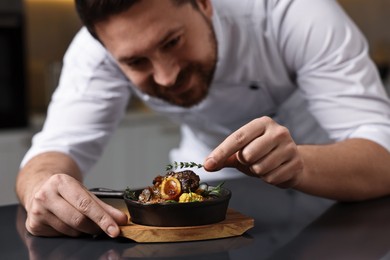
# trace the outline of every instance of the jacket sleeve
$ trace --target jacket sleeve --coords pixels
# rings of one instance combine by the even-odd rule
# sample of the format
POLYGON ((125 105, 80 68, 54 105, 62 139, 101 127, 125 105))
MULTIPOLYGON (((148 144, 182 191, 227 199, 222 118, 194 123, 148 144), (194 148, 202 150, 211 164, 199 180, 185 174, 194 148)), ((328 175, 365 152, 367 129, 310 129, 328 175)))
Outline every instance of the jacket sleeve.
POLYGON ((279 47, 285 58, 286 65, 295 73, 296 82, 308 103, 310 111, 333 140, 343 140, 349 138, 365 138, 377 142, 390 151, 390 102, 379 76, 375 65, 370 58, 367 41, 354 23, 345 13, 336 1, 322 0, 300 0, 296 1, 276 1, 275 10, 274 29, 275 35, 278 39, 279 47))
POLYGON ((105 145, 123 116, 130 96, 129 82, 121 72, 111 56, 107 53, 103 46, 90 35, 86 29, 82 28, 70 45, 64 57, 62 70, 59 84, 52 97, 48 110, 43 129, 33 137, 32 145, 22 161, 22 166, 35 155, 45 152, 52 151, 62 152, 71 156, 76 162, 83 173, 87 173, 99 158, 105 145))

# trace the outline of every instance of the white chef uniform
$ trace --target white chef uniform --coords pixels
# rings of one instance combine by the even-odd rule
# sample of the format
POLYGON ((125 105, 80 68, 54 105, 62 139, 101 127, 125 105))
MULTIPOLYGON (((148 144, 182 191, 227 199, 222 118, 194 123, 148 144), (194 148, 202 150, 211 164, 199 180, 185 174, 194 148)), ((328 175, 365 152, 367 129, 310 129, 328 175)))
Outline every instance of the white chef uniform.
MULTIPOLYGON (((279 122, 289 128, 297 143, 320 143, 355 137, 367 138, 380 144, 390 151, 390 103, 374 66, 368 55, 367 43, 359 31, 334 0, 214 0, 213 24, 218 42, 218 60, 216 73, 208 97, 198 105, 190 109, 177 107, 139 92, 121 72, 113 59, 100 44, 83 28, 77 35, 66 53, 60 83, 53 96, 43 129, 33 139, 33 145, 24 158, 22 166, 33 156, 46 151, 58 151, 66 153, 75 159, 83 173, 87 173, 101 155, 102 150, 123 116, 130 97, 136 95, 154 110, 165 115, 182 126, 182 140, 180 146, 171 151, 171 160, 203 162, 208 153, 235 130, 253 119, 266 115, 273 117, 279 122)), ((224 173, 203 174, 202 179, 217 177, 225 178, 240 175, 232 170, 228 170, 224 173)))

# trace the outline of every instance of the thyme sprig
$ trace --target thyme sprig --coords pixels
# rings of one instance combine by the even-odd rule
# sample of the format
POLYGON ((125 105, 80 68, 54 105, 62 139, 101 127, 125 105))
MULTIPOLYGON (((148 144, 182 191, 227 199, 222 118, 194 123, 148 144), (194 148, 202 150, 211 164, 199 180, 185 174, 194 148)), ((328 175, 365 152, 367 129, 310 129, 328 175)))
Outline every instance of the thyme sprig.
POLYGON ((174 164, 168 164, 166 167, 166 171, 174 170, 180 168, 180 169, 185 168, 192 168, 197 167, 198 169, 204 167, 202 166, 204 165, 193 162, 176 162, 176 161, 172 163, 174 164))

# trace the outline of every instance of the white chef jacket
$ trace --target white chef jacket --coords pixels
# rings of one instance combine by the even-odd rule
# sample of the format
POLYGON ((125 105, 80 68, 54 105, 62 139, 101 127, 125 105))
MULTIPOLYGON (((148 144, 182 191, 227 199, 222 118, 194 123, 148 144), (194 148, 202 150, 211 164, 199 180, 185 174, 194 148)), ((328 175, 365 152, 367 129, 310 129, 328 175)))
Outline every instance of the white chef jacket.
POLYGON ((355 137, 366 138, 378 143, 390 151, 390 103, 374 65, 368 55, 368 46, 361 33, 336 2, 332 0, 214 0, 213 24, 218 42, 218 59, 216 72, 207 98, 198 105, 191 108, 181 108, 142 93, 126 78, 108 52, 83 28, 76 36, 65 55, 61 78, 48 109, 47 119, 41 132, 34 136, 32 146, 22 162, 22 166, 35 155, 47 151, 59 151, 70 155, 77 163, 83 173, 87 173, 99 158, 105 145, 124 115, 129 98, 135 94, 152 109, 181 124, 182 140, 179 146, 171 152, 171 160, 203 162, 208 153, 235 130, 253 119, 266 115, 274 117, 277 121, 289 128, 297 143, 317 143, 342 140, 355 137))

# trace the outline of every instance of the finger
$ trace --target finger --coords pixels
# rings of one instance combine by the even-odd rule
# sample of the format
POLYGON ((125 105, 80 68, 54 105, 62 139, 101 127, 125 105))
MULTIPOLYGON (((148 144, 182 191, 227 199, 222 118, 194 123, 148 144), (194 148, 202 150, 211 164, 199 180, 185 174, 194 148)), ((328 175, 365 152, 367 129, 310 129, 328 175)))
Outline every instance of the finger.
POLYGON ((256 119, 245 125, 226 138, 219 146, 214 149, 206 159, 203 165, 205 170, 210 171, 216 171, 226 166, 225 164, 228 158, 235 154, 253 140, 264 133, 267 125, 271 119, 270 118, 262 117, 263 118, 256 119))
POLYGON ((281 188, 291 188, 297 185, 298 183, 299 178, 299 174, 302 170, 302 166, 301 162, 297 159, 293 159, 283 164, 277 168, 271 171, 265 175, 261 177, 262 180, 270 184, 277 186, 281 188))
POLYGON ((59 232, 71 236, 77 236, 82 233, 93 234, 97 234, 101 232, 100 228, 93 222, 80 212, 72 205, 56 192, 47 191, 43 189, 36 194, 36 209, 31 211, 34 212, 33 216, 35 216, 36 222, 48 225, 59 232))
POLYGON ((27 231, 33 235, 38 236, 60 236, 65 235, 72 236, 76 236, 80 235, 80 232, 70 227, 60 220, 53 214, 49 211, 42 207, 36 202, 34 206, 31 209, 26 220, 25 224, 27 231))
POLYGON ((261 158, 257 161, 253 163, 251 162, 250 166, 250 170, 256 175, 260 177, 267 174, 272 171, 284 164, 288 161, 292 159, 295 154, 294 150, 289 148, 293 145, 280 145, 276 147, 275 147, 270 151, 268 152, 261 158))
POLYGON ((27 232, 34 236, 49 237, 56 237, 63 236, 64 234, 60 232, 59 232, 50 226, 48 225, 40 224, 39 227, 36 228, 33 224, 30 223, 29 219, 27 219, 25 225, 27 232))
POLYGON ((78 184, 80 186, 78 190, 80 192, 69 192, 66 183, 61 182, 58 188, 60 195, 67 201, 79 212, 91 220, 102 229, 105 233, 111 237, 117 237, 120 233, 120 229, 115 221, 100 205, 82 185, 78 184))
POLYGON ((61 221, 53 215, 54 216, 49 219, 48 218, 47 224, 40 223, 38 228, 33 228, 30 223, 28 231, 35 236, 50 237, 61 236, 78 237, 84 233, 79 231, 75 229, 74 229, 65 223, 61 221))
POLYGON ((239 151, 236 154, 237 159, 241 164, 245 165, 250 166, 261 160, 267 156, 273 151, 275 150, 278 144, 278 143, 273 140, 275 139, 268 138, 264 138, 262 137, 264 136, 253 139, 249 144, 244 147, 239 151))
POLYGON ((100 206, 107 212, 111 215, 118 225, 127 225, 129 220, 127 215, 122 211, 106 203, 105 203, 94 195, 95 194, 91 194, 100 206))
POLYGON ((237 155, 238 154, 234 154, 225 161, 225 163, 224 167, 230 167, 238 169, 238 170, 247 175, 250 176, 258 177, 250 170, 250 167, 243 164, 238 160, 237 155))

